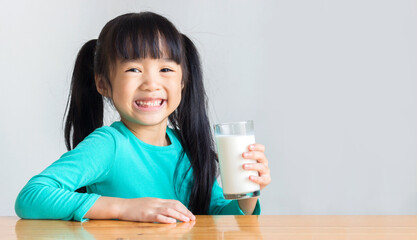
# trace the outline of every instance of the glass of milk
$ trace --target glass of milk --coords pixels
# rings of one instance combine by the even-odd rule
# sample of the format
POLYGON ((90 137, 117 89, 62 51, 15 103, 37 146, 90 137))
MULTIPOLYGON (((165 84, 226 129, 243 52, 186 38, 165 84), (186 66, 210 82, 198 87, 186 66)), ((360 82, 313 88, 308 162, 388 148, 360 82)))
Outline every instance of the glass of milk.
POLYGON ((260 186, 248 179, 250 175, 258 176, 258 172, 245 170, 243 168, 243 164, 248 163, 256 163, 256 160, 246 159, 242 157, 243 153, 248 151, 248 146, 255 143, 254 124, 252 120, 247 121, 215 124, 215 138, 218 154, 220 169, 223 192, 225 199, 243 199, 261 195, 260 194, 260 186))

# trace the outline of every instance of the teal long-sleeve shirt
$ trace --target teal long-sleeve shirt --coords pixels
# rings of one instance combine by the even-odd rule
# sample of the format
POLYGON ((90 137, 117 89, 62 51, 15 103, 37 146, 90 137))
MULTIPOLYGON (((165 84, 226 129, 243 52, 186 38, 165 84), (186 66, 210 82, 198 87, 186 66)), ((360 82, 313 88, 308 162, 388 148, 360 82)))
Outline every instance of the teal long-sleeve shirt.
MULTIPOLYGON (((57 219, 83 221, 87 220, 84 216, 100 196, 104 196, 124 198, 135 198, 148 197, 179 200, 188 207, 190 191, 192 184, 192 170, 186 171, 190 165, 186 154, 182 160, 178 160, 182 150, 182 146, 173 130, 167 127, 167 134, 171 142, 170 146, 156 146, 145 143, 136 137, 122 122, 118 121, 109 126, 99 128, 89 135, 72 150, 65 153, 56 161, 39 174, 31 178, 21 191, 16 199, 15 208, 16 213, 19 217, 29 219, 57 219), (85 185, 88 193, 78 193, 73 191, 85 185)), ((209 215, 244 215, 236 200, 228 200, 224 199, 221 188, 216 180, 213 186, 211 200, 209 208, 209 215)), ((253 214, 260 214, 260 206, 258 201, 253 214)))

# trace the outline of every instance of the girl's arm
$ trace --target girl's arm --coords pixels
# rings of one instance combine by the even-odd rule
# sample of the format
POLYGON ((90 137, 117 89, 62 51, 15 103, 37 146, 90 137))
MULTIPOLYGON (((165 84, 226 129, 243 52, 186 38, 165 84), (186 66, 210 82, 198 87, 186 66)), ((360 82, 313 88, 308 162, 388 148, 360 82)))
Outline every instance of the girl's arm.
POLYGON ((216 179, 213 186, 209 212, 210 215, 243 215, 247 214, 248 215, 252 214, 255 215, 259 215, 261 210, 260 211, 260 206, 259 199, 255 198, 252 198, 240 200, 226 200, 223 195, 223 191, 216 179))
POLYGON ((254 198, 250 198, 239 200, 238 201, 239 206, 242 211, 243 211, 245 215, 252 215, 255 209, 258 199, 258 197, 252 197, 254 198))
POLYGON ((90 219, 119 219, 119 214, 121 206, 122 199, 121 198, 109 197, 102 197, 104 196, 100 197, 88 211, 85 215, 84 217, 90 219))
POLYGON ((88 136, 73 150, 62 155, 61 158, 52 164, 39 174, 30 179, 29 181, 23 188, 17 197, 15 205, 15 211, 19 217, 29 219, 55 219, 85 221, 83 217, 90 208, 100 196, 96 194, 86 194, 74 192, 78 188, 92 184, 92 183, 101 181, 106 175, 111 168, 114 160, 115 150, 115 141, 110 131, 105 128, 99 128, 88 136))
POLYGON ((113 136, 109 128, 99 128, 87 137, 73 150, 66 153, 58 160, 52 164, 41 173, 33 177, 20 192, 16 200, 15 211, 19 217, 27 219, 55 219, 85 221, 89 218, 96 219, 117 219, 134 221, 159 222, 169 223, 176 222, 176 219, 183 221, 195 220, 194 216, 180 201, 151 198, 126 199, 110 197, 103 197, 96 194, 80 193, 74 192, 77 188, 90 185, 104 180, 113 166, 116 152, 116 140, 113 136))

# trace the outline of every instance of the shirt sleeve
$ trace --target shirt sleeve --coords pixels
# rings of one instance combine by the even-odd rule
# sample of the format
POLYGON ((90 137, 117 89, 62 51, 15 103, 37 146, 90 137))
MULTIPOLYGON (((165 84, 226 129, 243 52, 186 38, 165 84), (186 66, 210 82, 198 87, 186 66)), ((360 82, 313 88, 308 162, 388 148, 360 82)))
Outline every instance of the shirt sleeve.
MULTIPOLYGON (((222 188, 221 188, 216 180, 213 186, 209 212, 210 215, 245 215, 243 211, 239 208, 238 200, 227 200, 224 198, 222 188)), ((261 210, 260 206, 259 199, 258 199, 254 210, 252 214, 253 215, 260 215, 261 210)))
POLYGON ((97 129, 78 144, 76 148, 64 154, 56 161, 39 174, 31 178, 18 195, 15 204, 15 210, 17 215, 22 218, 29 219, 55 219, 84 221, 88 220, 84 216, 100 196, 96 194, 82 193, 73 192, 78 188, 100 182, 107 174, 110 170, 115 159, 116 143, 114 136, 110 132, 109 127, 102 127, 97 129))

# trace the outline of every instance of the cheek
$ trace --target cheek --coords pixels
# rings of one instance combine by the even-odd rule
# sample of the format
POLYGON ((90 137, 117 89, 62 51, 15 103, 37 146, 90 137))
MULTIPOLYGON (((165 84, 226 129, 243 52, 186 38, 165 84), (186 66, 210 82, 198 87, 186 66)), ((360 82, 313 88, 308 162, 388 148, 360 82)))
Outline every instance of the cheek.
POLYGON ((173 94, 175 94, 175 98, 176 98, 178 102, 180 102, 182 97, 182 87, 180 83, 179 85, 177 85, 175 89, 175 93, 173 94))
POLYGON ((180 104, 182 96, 182 91, 181 87, 176 86, 172 85, 169 92, 170 105, 170 109, 171 108, 177 109, 180 104))
POLYGON ((113 86, 112 96, 113 102, 118 105, 122 105, 129 104, 130 101, 129 100, 131 96, 131 91, 128 90, 133 88, 127 84, 123 86, 115 84, 114 88, 113 86))

